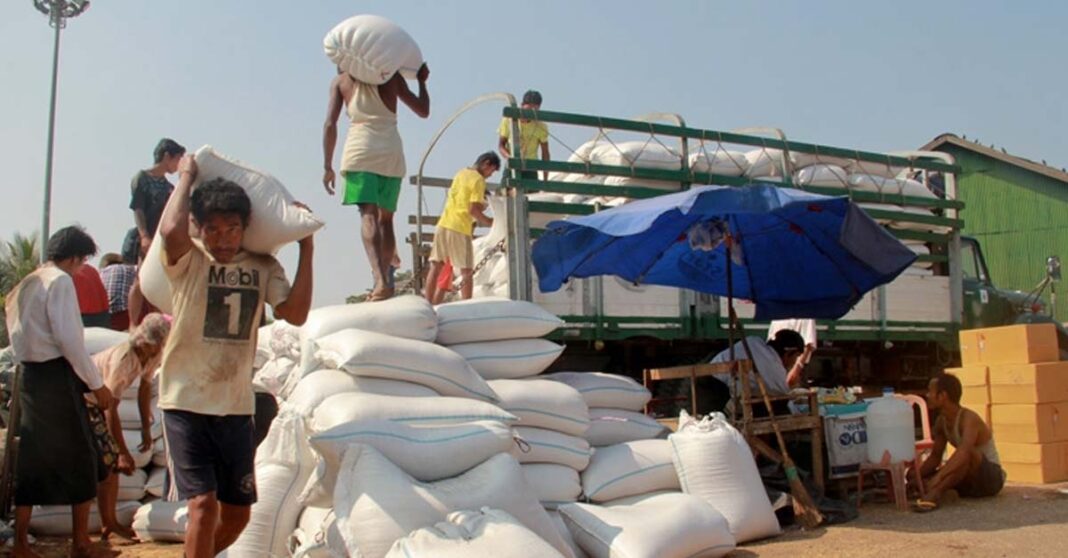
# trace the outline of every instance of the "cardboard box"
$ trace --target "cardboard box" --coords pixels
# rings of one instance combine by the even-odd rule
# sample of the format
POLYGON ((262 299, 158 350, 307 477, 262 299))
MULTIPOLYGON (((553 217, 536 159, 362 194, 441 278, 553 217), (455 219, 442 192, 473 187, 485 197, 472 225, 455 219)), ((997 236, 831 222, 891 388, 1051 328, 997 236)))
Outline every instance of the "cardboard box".
POLYGON ((1053 363, 992 365, 989 369, 990 393, 991 402, 997 404, 1028 404, 1051 403, 1068 401, 1068 362, 1051 362, 1053 363))
MULTIPOLYGON (((991 398, 990 387, 986 385, 979 385, 977 386, 964 386, 962 391, 961 406, 974 409, 984 408, 991 403, 991 398)), ((979 412, 980 416, 983 416, 983 413, 979 412)))
POLYGON ((1068 480, 1068 441, 1043 444, 1030 444, 1010 443, 998 444, 998 448, 1002 466, 1007 474, 1008 480, 1016 482, 1035 483, 1050 483, 1068 480))
POLYGON ((989 385, 989 368, 985 365, 973 365, 957 368, 950 368, 945 370, 946 374, 952 375, 957 377, 965 388, 972 386, 984 386, 989 385))
POLYGON ((962 362, 964 366, 1000 364, 1026 364, 1059 361, 1056 327, 1052 323, 1046 324, 1025 324, 993 328, 963 330, 959 334, 962 362))
POLYGON ((1068 402, 1032 405, 1018 404, 1001 405, 997 404, 991 406, 992 429, 999 443, 1046 443, 1068 441, 1068 402))

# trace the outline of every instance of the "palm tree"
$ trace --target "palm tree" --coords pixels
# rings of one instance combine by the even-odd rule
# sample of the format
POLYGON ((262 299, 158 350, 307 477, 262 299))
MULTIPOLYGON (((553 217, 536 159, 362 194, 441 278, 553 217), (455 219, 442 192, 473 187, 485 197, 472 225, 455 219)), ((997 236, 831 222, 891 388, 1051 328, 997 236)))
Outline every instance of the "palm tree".
POLYGON ((26 236, 16 232, 13 239, 0 244, 0 291, 7 293, 24 277, 35 270, 40 260, 40 256, 37 235, 33 234, 26 236))
POLYGON ((16 232, 12 240, 0 243, 0 347, 6 347, 8 343, 8 337, 6 329, 6 316, 4 316, 4 304, 8 293, 25 277, 34 271, 38 265, 40 260, 39 244, 37 234, 26 236, 16 232))

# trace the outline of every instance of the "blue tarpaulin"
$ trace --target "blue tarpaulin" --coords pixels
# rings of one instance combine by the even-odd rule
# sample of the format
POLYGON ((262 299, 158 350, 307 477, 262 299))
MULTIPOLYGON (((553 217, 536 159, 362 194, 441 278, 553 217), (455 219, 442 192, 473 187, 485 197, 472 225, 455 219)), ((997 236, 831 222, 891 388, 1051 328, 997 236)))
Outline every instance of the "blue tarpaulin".
POLYGON ((732 252, 733 296, 755 302, 757 320, 796 318, 836 319, 846 314, 868 291, 889 282, 915 261, 916 255, 847 198, 823 196, 765 184, 756 184, 744 187, 702 186, 671 194, 633 202, 595 214, 550 223, 544 234, 534 244, 532 257, 542 292, 553 292, 569 279, 612 274, 635 284, 675 286, 727 297, 726 244, 721 241, 728 229, 735 247, 732 252))

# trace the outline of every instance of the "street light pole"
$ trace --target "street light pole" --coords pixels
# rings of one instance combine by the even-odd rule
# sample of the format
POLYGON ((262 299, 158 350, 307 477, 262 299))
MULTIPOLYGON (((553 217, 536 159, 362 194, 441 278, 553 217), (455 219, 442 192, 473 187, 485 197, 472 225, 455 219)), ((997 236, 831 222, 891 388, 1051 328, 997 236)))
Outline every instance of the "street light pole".
POLYGON ((44 248, 48 240, 50 232, 50 222, 53 164, 55 119, 57 95, 58 69, 60 40, 61 29, 66 26, 66 20, 77 16, 84 12, 89 6, 89 0, 34 0, 34 4, 37 9, 49 17, 49 23, 54 29, 54 40, 49 117, 47 140, 46 162, 41 233, 41 241, 42 247, 40 254, 42 264, 47 260, 47 252, 44 248))

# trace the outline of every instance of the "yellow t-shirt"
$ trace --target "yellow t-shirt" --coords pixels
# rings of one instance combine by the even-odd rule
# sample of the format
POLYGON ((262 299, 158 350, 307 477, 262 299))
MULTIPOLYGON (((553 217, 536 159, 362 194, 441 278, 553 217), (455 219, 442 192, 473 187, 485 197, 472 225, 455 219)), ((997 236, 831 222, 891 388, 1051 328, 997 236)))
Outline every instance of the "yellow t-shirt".
POLYGON ((195 242, 193 248, 173 265, 169 265, 165 248, 161 252, 164 268, 171 284, 174 321, 164 349, 159 389, 159 408, 166 410, 181 410, 216 416, 254 414, 254 397, 252 385, 252 368, 256 349, 258 328, 265 301, 275 307, 289 296, 290 285, 280 264, 272 257, 241 252, 228 264, 217 263, 201 245, 195 242))
POLYGON ((483 203, 485 198, 486 183, 484 177, 476 170, 472 168, 466 168, 459 171, 454 177, 449 190, 444 210, 436 225, 469 236, 473 236, 474 220, 470 213, 470 204, 475 203, 483 203))
MULTIPOLYGON (((538 121, 531 121, 527 122, 519 121, 520 145, 520 150, 522 158, 527 159, 538 159, 538 147, 543 143, 548 143, 548 129, 545 123, 538 121)), ((507 139, 511 142, 511 133, 512 129, 510 119, 503 118, 499 127, 499 136, 507 139)))

